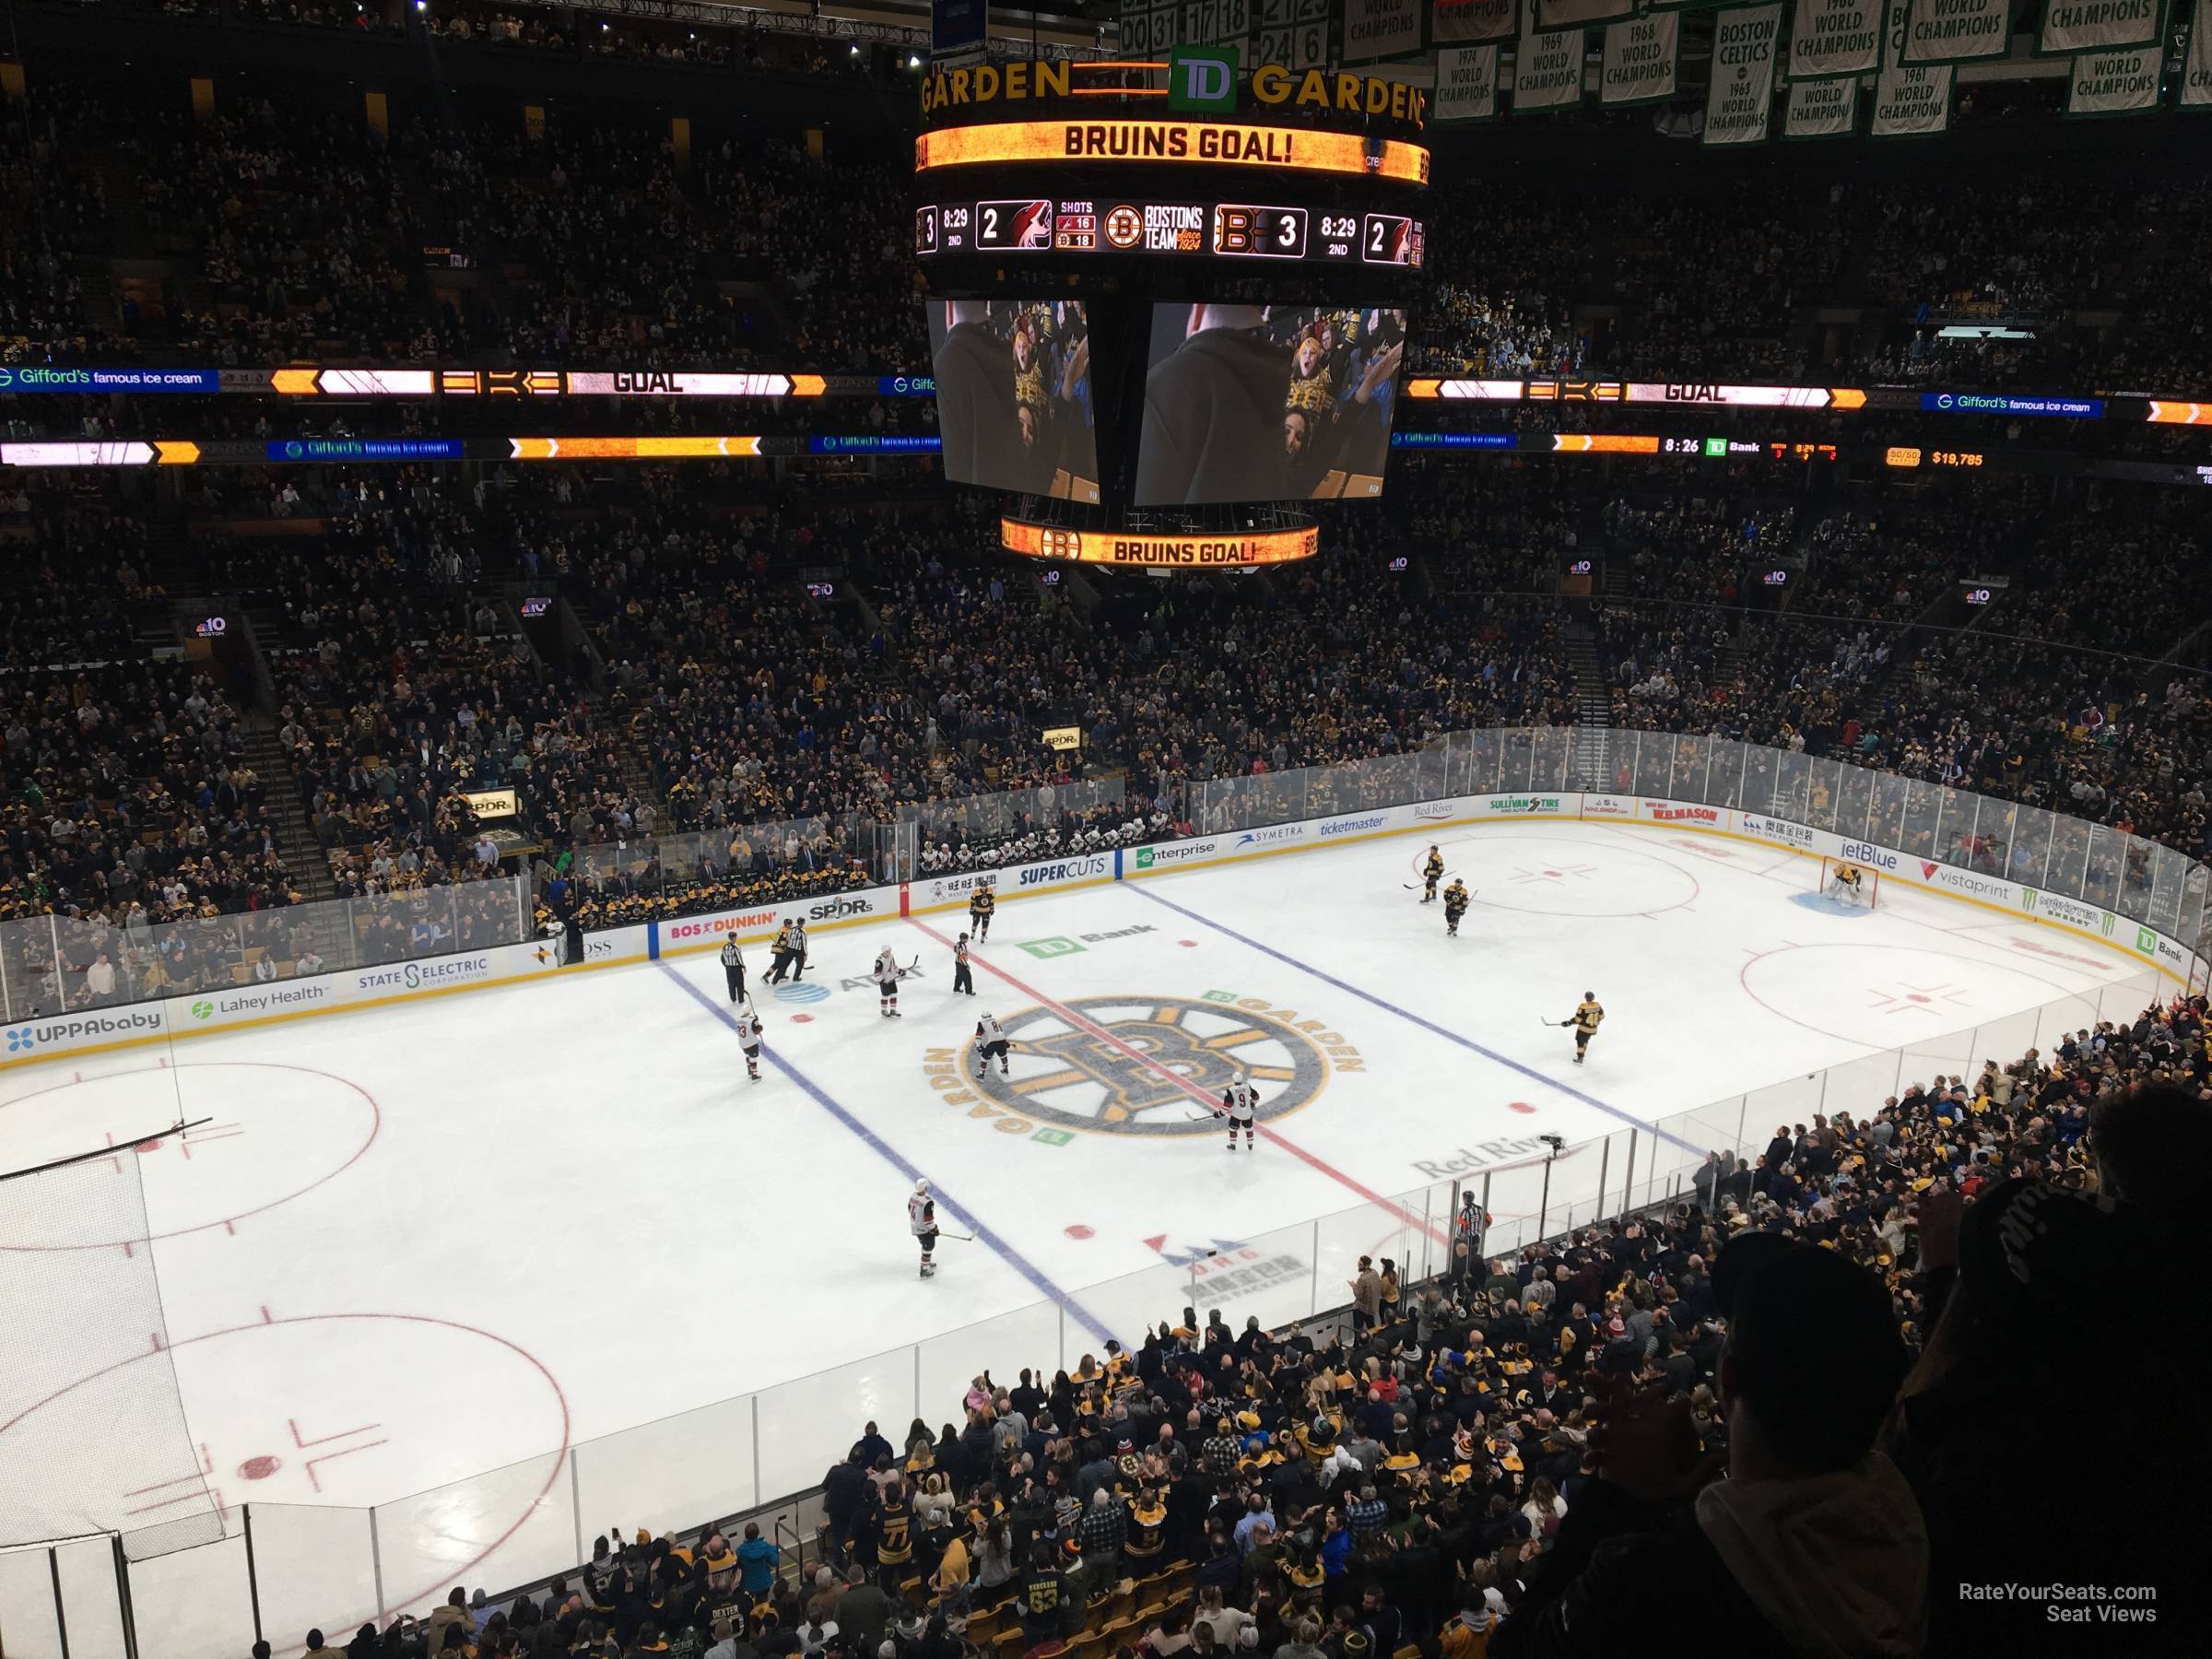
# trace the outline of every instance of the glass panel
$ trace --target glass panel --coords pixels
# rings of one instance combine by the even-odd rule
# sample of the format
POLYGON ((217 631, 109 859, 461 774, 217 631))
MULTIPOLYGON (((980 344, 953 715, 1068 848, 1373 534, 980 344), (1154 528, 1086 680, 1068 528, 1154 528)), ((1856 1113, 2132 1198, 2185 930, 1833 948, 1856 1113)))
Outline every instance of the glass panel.
POLYGON ((1835 760, 1818 757, 1811 761, 1807 793, 1806 822, 1818 829, 1833 832, 1842 769, 1835 760))
MULTIPOLYGON (((752 1397, 739 1396, 582 1443, 571 1453, 575 1461, 571 1515, 591 1516, 601 1524, 657 1517, 652 1528, 721 1520, 755 1507, 753 1438, 755 1420, 752 1397)), ((824 1468, 843 1448, 834 1441, 817 1449, 824 1468)), ((492 1591, 515 1580, 486 1584, 492 1591)), ((857 1434, 857 1421, 846 1432, 857 1434)))
POLYGON ((123 1625, 110 1539, 104 1536, 62 1544, 54 1551, 60 1578, 62 1611, 70 1659, 124 1659, 123 1625))
POLYGON ((1875 776, 1872 798, 1864 840, 1892 848, 1903 847, 1902 830, 1906 798, 1906 780, 1888 772, 1875 776))
POLYGON ((2124 914, 2140 923, 2148 915, 2152 896, 2154 844, 2138 836, 2123 836, 2122 841, 2117 909, 2124 914))
POLYGON ((1985 874, 2013 879, 2020 879, 2011 875, 2015 830, 2019 808, 2013 804, 1979 796, 1975 830, 1976 845, 1973 867, 1985 874))
POLYGON ((1686 734, 1677 737, 1671 760, 1666 789, 1669 798, 1701 803, 1711 747, 1704 737, 1686 734))
POLYGON ((1747 746, 1735 739, 1712 739, 1703 798, 1707 804, 1735 807, 1741 805, 1744 798, 1743 777, 1747 762, 1747 746))
POLYGON ((2183 903, 2190 862, 2182 854, 2162 844, 2155 847, 2152 869, 2152 893, 2144 916, 2150 925, 2178 940, 2185 937, 2182 920, 2183 903))
POLYGON ((759 1392, 756 1401, 761 1422, 759 1490, 771 1500, 808 1489, 819 1482, 829 1461, 851 1444, 858 1425, 873 1419, 881 1426, 885 1438, 897 1443, 922 1405, 939 1409, 931 1402, 918 1402, 915 1385, 916 1355, 912 1347, 904 1347, 759 1392))
POLYGON ((2087 898, 2089 890, 2088 865, 2092 826, 2067 816, 2053 814, 2047 884, 2051 889, 2069 897, 2087 898))
POLYGON ((2119 910, 2124 846, 2127 838, 2109 826, 2098 825, 2091 828, 2082 897, 2088 902, 2114 911, 2119 910))
POLYGON ((1746 745, 1743 750, 1744 767, 1738 803, 1743 810, 1761 814, 1774 813, 1776 764, 1779 758, 1775 751, 1762 746, 1746 745))
POLYGON ((567 1455, 549 1453, 375 1507, 375 1530, 386 1612, 426 1614, 456 1585, 490 1591, 529 1582, 577 1567, 579 1528, 567 1455))
POLYGON ((1830 1115, 1846 1112, 1861 1122, 1870 1118, 1900 1090, 1900 1056, 1895 1052, 1887 1050, 1847 1060, 1827 1069, 1823 1074, 1821 1111, 1830 1115))
MULTIPOLYGON (((132 1605, 141 1653, 148 1659, 157 1653, 178 1659, 232 1659, 253 1630, 253 1607, 243 1533, 209 1545, 133 1563, 129 1571, 132 1605)), ((13 1633, 0 1612, 0 1630, 6 1631, 9 1655, 16 1653, 13 1633)))
POLYGON ((2049 856, 2053 830, 2053 815, 2041 808, 2023 805, 2013 808, 2012 846, 2008 860, 2007 878, 2040 888, 2053 886, 2049 878, 2049 856))
MULTIPOLYGON (((948 1423, 958 1430, 965 1425, 960 1405, 974 1378, 988 1369, 999 1380, 1011 1383, 1018 1369, 1073 1370, 1086 1352, 1104 1363, 1104 1340, 1071 1311, 1065 1318, 1059 1303, 1038 1301, 960 1328, 926 1338, 917 1345, 920 1412, 934 1434, 948 1423)), ((1096 1318, 1098 1310, 1088 1292, 1073 1299, 1096 1318)), ((1100 1322, 1129 1340, 1127 1330, 1108 1318, 1100 1322)), ((780 1425, 764 1418, 763 1439, 780 1425)), ((886 1437, 903 1448, 902 1435, 887 1432, 886 1437)), ((818 1445, 817 1462, 827 1461, 818 1445)))
POLYGON ((1935 843, 1937 859, 1954 865, 1964 866, 1971 864, 1974 849, 1972 836, 1976 796, 1945 786, 1939 790, 1935 843))
POLYGON ((1798 822, 1804 822, 1806 815, 1806 797, 1809 781, 1810 762, 1802 753, 1781 751, 1775 758, 1775 803, 1772 809, 1774 816, 1798 822))
POLYGON ((1646 732, 1639 734, 1635 768, 1636 792, 1640 796, 1665 798, 1670 783, 1676 745, 1671 734, 1646 732))
POLYGON ((1904 806, 1902 840, 1893 844, 1910 855, 1922 858, 1933 858, 1935 850, 1938 796, 1937 788, 1923 780, 1908 780, 1904 806))
POLYGON ((1842 766, 1841 770, 1834 824, 1835 832, 1847 839, 1863 839, 1866 834, 1871 813, 1876 774, 1857 766, 1842 766))
POLYGON ((264 1629, 288 1644, 299 1641, 309 1629, 320 1628, 328 1635, 349 1634, 380 1612, 369 1511, 257 1503, 252 1505, 253 1556, 264 1629))
MULTIPOLYGON (((61 1635, 56 1624, 50 1566, 44 1547, 0 1552, 0 1639, 6 1640, 5 1653, 15 1659, 62 1659, 61 1635)), ((230 1652, 236 1652, 234 1637, 230 1652)))

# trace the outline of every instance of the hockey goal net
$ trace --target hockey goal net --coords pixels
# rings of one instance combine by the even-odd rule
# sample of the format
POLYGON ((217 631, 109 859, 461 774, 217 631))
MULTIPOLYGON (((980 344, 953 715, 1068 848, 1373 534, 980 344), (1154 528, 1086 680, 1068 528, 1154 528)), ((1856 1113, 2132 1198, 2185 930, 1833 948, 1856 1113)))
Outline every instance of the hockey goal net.
POLYGON ((1879 873, 1870 866, 1832 856, 1822 856, 1816 892, 1840 902, 1856 904, 1870 909, 1878 907, 1879 873), (1844 872, 1854 872, 1857 877, 1855 890, 1844 872))

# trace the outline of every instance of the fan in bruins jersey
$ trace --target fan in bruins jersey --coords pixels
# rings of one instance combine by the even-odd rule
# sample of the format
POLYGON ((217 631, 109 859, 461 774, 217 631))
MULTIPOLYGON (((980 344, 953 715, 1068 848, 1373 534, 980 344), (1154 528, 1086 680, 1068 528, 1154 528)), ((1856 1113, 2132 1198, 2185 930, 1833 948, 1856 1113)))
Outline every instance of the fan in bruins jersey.
POLYGON ((1559 1023, 1572 1027, 1575 1032, 1576 1050, 1573 1063, 1583 1065, 1588 1047, 1605 1016, 1605 1011, 1595 998, 1594 992, 1585 991, 1583 1000, 1569 1020, 1559 1023))

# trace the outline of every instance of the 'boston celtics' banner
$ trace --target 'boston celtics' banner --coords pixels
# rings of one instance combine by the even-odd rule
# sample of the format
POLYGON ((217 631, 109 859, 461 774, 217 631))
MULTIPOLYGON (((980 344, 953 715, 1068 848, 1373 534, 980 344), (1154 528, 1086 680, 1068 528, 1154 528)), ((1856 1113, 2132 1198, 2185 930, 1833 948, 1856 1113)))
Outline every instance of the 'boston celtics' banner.
POLYGON ((2009 16, 2011 0, 1911 0, 1902 62, 1909 65, 1953 64, 2004 56, 2009 52, 2009 16))
POLYGON ((1634 0, 1535 0, 1535 28, 1538 30, 1549 30, 1573 26, 1602 22, 1629 16, 1634 9, 1634 0))
POLYGON ((1788 59, 1789 76, 1793 81, 1875 72, 1879 65, 1881 36, 1881 0, 1796 0, 1788 59))
POLYGON ((2212 0, 2196 0, 2183 69, 2181 102, 2184 108, 2212 109, 2212 0))
POLYGON ((1436 41, 1476 41, 1511 39, 1517 24, 1521 0, 1435 0, 1431 35, 1436 41))
POLYGON ((1733 7, 1715 13, 1711 78, 1702 142, 1708 146, 1732 146, 1762 143, 1768 137, 1782 5, 1779 0, 1772 4, 1733 7))
POLYGON ((1676 92, 1680 17, 1670 11, 1614 23, 1604 30, 1600 100, 1602 105, 1621 105, 1671 99, 1676 92))
POLYGON ((2143 46, 2160 41, 2166 0, 2048 0, 2036 49, 2039 54, 2054 55, 2122 47, 2143 46))
POLYGON ((1568 107, 1577 104, 1582 95, 1585 35, 1582 29, 1522 35, 1516 45, 1513 107, 1515 113, 1568 107))
POLYGON ((1906 43, 1910 0, 1890 0, 1886 9, 1883 66, 1877 77, 1870 132, 1876 137, 1932 135, 1947 130, 1954 70, 1951 66, 1912 67, 1900 63, 1906 43))
POLYGON ((1789 87, 1783 136, 1788 139, 1851 136, 1855 128, 1855 107, 1859 83, 1855 76, 1838 76, 1793 82, 1789 87))
POLYGON ((2080 53, 2074 58, 2067 109, 2068 116, 2111 115, 2140 112, 2157 108, 2164 51, 2163 41, 2147 46, 2080 53))
POLYGON ((1431 114, 1438 122, 1492 118, 1497 112, 1496 94, 1501 48, 1494 43, 1481 46, 1441 48, 1436 54, 1436 77, 1431 114))

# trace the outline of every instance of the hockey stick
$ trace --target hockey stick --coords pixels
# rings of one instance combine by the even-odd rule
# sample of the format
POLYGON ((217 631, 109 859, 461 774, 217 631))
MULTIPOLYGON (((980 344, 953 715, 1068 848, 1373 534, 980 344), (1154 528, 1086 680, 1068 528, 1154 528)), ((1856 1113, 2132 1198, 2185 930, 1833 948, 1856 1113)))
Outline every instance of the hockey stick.
POLYGON ((942 1238, 971 1242, 976 1241, 971 1236, 953 1232, 940 1231, 937 1236, 942 1238))
MULTIPOLYGON (((1402 884, 1404 890, 1418 890, 1427 886, 1425 881, 1420 883, 1402 884)), ((1448 871, 1438 877, 1439 882, 1449 879, 1456 873, 1448 871)))

